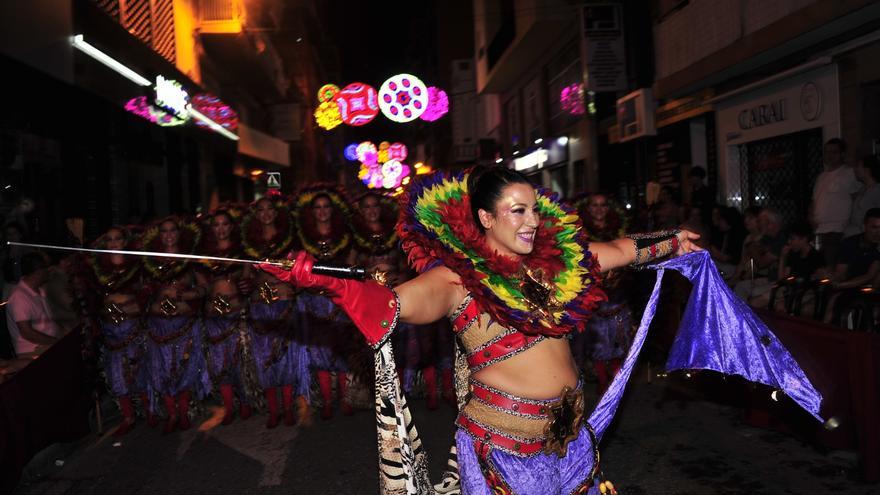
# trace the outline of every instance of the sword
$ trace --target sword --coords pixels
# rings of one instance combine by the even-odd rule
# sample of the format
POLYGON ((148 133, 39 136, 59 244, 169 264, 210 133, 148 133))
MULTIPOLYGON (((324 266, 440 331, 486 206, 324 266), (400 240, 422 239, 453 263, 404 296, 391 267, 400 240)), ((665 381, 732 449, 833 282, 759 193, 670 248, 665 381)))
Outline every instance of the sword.
MULTIPOLYGON (((283 268, 289 270, 294 264, 294 260, 253 260, 211 256, 194 254, 168 253, 148 251, 103 249, 81 248, 7 241, 7 245, 52 250, 101 254, 114 254, 132 256, 184 259, 202 261, 212 261, 253 265, 266 264, 283 268)), ((337 277, 362 280, 370 276, 367 270, 361 267, 344 267, 329 265, 314 264, 312 268, 312 273, 337 277)))

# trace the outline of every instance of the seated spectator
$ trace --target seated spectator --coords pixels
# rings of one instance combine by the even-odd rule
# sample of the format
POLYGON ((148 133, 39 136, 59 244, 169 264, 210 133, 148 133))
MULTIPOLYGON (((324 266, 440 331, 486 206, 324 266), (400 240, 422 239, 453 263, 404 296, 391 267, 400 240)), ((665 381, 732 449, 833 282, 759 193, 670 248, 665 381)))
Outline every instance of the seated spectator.
POLYGON ((846 238, 841 242, 838 259, 831 278, 832 288, 836 291, 829 299, 824 320, 830 323, 834 318, 835 306, 842 293, 849 289, 857 290, 868 285, 872 285, 880 272, 880 227, 880 208, 872 208, 867 211, 864 218, 864 233, 846 238))
POLYGON ((796 224, 789 229, 788 240, 782 251, 778 270, 779 278, 777 289, 782 288, 784 297, 780 300, 775 292, 771 292, 770 309, 780 310, 790 314, 798 314, 805 304, 810 308, 809 313, 815 308, 815 296, 819 286, 814 282, 827 276, 824 257, 811 243, 813 232, 808 224, 796 224))
POLYGON ((713 229, 711 243, 709 251, 719 270, 726 279, 733 276, 740 259, 743 247, 743 241, 745 237, 743 222, 739 213, 735 208, 716 205, 712 212, 712 223, 713 229))
POLYGON ((751 303, 754 298, 755 305, 765 305, 773 283, 778 279, 779 258, 787 240, 782 228, 782 216, 774 210, 766 207, 758 216, 758 223, 762 237, 756 242, 749 245, 742 256, 750 261, 746 272, 741 274, 742 278, 735 282, 735 292, 744 300, 751 303))
POLYGON ((761 233, 758 218, 763 208, 756 206, 750 206, 743 212, 743 222, 745 235, 740 252, 740 261, 732 278, 732 281, 743 280, 749 277, 751 266, 751 258, 746 254, 753 252, 754 246, 761 240, 761 233))
POLYGON ((862 190, 853 198, 853 204, 849 221, 844 231, 844 238, 849 237, 864 232, 864 220, 865 214, 869 209, 880 207, 880 161, 874 155, 867 155, 859 161, 853 170, 857 179, 864 185, 862 190))
POLYGON ((21 268, 21 278, 12 290, 8 300, 6 313, 8 330, 17 354, 31 353, 40 350, 55 343, 62 334, 61 329, 51 317, 42 289, 49 277, 48 260, 43 253, 31 252, 22 256, 20 264, 21 268))

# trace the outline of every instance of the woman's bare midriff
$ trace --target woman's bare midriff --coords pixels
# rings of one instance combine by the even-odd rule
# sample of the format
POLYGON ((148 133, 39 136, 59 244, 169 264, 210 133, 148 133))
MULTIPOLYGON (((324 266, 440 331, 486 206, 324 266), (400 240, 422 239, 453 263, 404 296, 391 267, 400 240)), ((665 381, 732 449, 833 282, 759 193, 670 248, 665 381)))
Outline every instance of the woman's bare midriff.
POLYGON ((539 400, 557 398, 565 385, 574 388, 578 381, 578 373, 572 357, 567 339, 547 338, 529 349, 517 355, 489 366, 473 374, 473 378, 487 385, 523 398, 539 400))

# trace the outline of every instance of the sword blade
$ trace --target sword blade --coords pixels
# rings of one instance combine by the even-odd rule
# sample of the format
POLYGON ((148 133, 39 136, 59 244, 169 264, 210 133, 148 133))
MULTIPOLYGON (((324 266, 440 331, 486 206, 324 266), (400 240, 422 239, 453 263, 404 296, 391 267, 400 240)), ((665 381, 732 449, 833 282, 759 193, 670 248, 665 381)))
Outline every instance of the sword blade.
POLYGON ((101 249, 80 248, 8 241, 8 246, 17 246, 34 248, 74 252, 82 252, 102 254, 115 254, 131 256, 153 257, 164 258, 174 258, 207 261, 214 261, 230 263, 248 264, 252 265, 259 264, 268 264, 276 266, 285 266, 286 262, 282 261, 264 260, 250 260, 211 256, 193 254, 167 253, 147 251, 101 249))

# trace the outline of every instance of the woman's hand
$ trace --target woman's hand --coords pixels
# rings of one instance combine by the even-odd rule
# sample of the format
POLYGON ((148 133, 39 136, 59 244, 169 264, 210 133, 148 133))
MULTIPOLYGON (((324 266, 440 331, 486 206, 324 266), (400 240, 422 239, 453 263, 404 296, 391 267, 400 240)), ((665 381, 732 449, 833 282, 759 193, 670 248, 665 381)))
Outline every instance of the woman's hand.
POLYGON ((703 251, 703 249, 696 244, 696 241, 700 239, 700 235, 687 230, 680 230, 678 237, 678 247, 674 254, 676 257, 687 253, 703 251))

